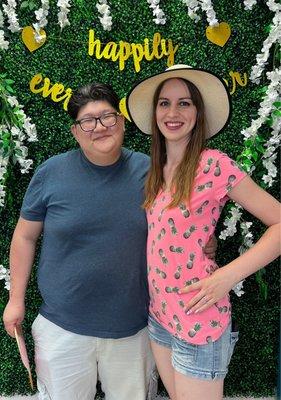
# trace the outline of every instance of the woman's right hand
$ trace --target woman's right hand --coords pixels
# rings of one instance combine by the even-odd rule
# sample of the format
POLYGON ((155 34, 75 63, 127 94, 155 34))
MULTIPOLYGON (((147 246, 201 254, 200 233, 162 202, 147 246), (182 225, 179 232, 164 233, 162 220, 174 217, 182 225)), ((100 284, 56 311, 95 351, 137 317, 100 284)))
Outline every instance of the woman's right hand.
POLYGON ((22 302, 16 303, 10 300, 9 300, 4 311, 3 318, 4 325, 7 332, 11 337, 15 337, 15 333, 14 333, 16 326, 19 331, 21 329, 21 325, 25 315, 25 306, 24 302, 22 302))

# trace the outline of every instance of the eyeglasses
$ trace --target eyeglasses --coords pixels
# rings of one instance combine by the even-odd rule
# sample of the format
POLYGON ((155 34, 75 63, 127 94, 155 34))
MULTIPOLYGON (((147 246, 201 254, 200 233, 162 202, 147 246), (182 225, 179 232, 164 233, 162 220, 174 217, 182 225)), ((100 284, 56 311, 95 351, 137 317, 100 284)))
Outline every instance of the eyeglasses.
POLYGON ((97 125, 97 121, 98 121, 105 127, 111 127, 117 124, 117 119, 120 114, 116 112, 113 113, 110 113, 104 114, 99 117, 92 117, 79 120, 75 121, 74 123, 75 125, 79 124, 81 128, 84 132, 89 132, 95 129, 97 125))

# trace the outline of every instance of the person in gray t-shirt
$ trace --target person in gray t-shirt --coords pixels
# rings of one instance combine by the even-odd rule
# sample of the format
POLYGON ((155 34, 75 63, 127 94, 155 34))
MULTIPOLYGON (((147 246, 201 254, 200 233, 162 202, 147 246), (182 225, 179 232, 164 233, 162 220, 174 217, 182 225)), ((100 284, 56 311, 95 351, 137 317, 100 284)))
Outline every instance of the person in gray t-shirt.
POLYGON ((98 375, 107 400, 146 400, 148 392, 152 393, 152 380, 154 365, 147 334, 148 297, 146 274, 146 248, 147 224, 144 210, 142 209, 144 181, 149 165, 149 156, 122 148, 124 132, 124 117, 119 112, 119 98, 109 85, 95 83, 76 90, 70 100, 67 111, 74 121, 71 130, 80 148, 50 158, 37 168, 24 197, 20 217, 13 236, 10 255, 11 273, 11 286, 10 299, 3 314, 6 331, 13 337, 15 327, 20 328, 25 312, 24 297, 33 262, 37 239, 43 233, 42 245, 38 270, 38 285, 43 301, 38 315, 33 324, 32 330, 35 343, 35 356, 39 399, 50 400, 94 399, 98 375))

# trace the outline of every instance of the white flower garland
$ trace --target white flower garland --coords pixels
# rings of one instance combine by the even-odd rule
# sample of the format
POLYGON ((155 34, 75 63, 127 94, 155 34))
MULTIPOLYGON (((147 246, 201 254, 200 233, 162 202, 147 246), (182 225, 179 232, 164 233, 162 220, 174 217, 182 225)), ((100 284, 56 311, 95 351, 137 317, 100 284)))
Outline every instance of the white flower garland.
POLYGON ((4 17, 2 11, 0 10, 0 49, 3 50, 7 50, 9 45, 9 43, 5 38, 4 30, 1 29, 4 25, 4 17))
POLYGON ((60 9, 60 10, 58 13, 58 24, 60 25, 61 31, 65 26, 70 25, 70 23, 67 16, 70 11, 70 6, 71 8, 70 1, 71 0, 58 0, 57 5, 60 9))
POLYGON ((3 4, 3 10, 8 20, 9 25, 8 28, 11 32, 18 32, 22 29, 21 28, 18 21, 18 17, 16 12, 16 8, 17 6, 16 0, 7 0, 7 4, 3 4))
POLYGON ((246 10, 252 10, 253 6, 257 4, 257 0, 244 0, 244 6, 246 10))
POLYGON ((8 164, 12 155, 14 163, 18 162, 21 168, 20 170, 22 174, 28 173, 33 163, 33 160, 27 158, 28 152, 28 148, 23 144, 26 139, 29 142, 37 141, 37 134, 35 124, 30 123, 30 118, 26 116, 22 108, 23 108, 17 101, 16 97, 8 95, 5 100, 11 107, 14 117, 17 122, 17 125, 7 122, 0 126, 1 137, 0 138, 0 142, 4 143, 3 136, 7 136, 11 134, 10 142, 12 143, 11 149, 5 153, 1 148, 0 153, 0 207, 4 207, 5 191, 5 180, 8 164))
POLYGON ((218 24, 218 20, 217 20, 215 12, 212 5, 212 1, 210 0, 182 0, 182 1, 188 8, 188 13, 189 17, 197 23, 201 18, 197 13, 201 5, 202 10, 206 12, 207 20, 210 26, 217 26, 218 24))
POLYGON ((41 0, 41 8, 35 11, 35 14, 37 22, 33 24, 33 28, 35 29, 35 39, 37 43, 41 42, 44 37, 40 34, 40 30, 44 28, 48 23, 47 17, 49 13, 49 0, 41 0))
POLYGON ((165 15, 163 11, 159 6, 160 0, 147 0, 147 3, 151 5, 148 6, 153 9, 153 16, 155 16, 156 17, 152 20, 156 23, 154 24, 160 25, 160 24, 164 25, 166 23, 166 19, 165 15))
POLYGON ((199 2, 196 0, 182 0, 182 1, 188 8, 188 16, 197 23, 200 19, 200 17, 201 16, 197 15, 197 11, 198 11, 200 7, 199 6, 199 2))
POLYGON ((107 2, 107 0, 97 0, 99 1, 96 5, 96 7, 101 15, 99 18, 104 30, 109 31, 111 30, 112 24, 112 18, 110 14, 110 8, 107 2))
POLYGON ((10 290, 10 273, 8 269, 4 268, 4 266, 2 265, 0 265, 0 280, 5 280, 5 289, 10 290))
MULTIPOLYGON (((281 43, 281 11, 276 6, 276 13, 273 19, 271 29, 269 34, 267 38, 264 42, 260 53, 256 57, 257 64, 252 67, 250 75, 250 80, 253 82, 259 84, 261 76, 265 66, 267 63, 272 45, 275 43, 281 43)), ((274 4, 270 4, 275 10, 274 4)))
POLYGON ((242 135, 244 135, 245 139, 252 138, 258 135, 257 131, 266 121, 266 120, 274 110, 274 103, 280 98, 281 82, 281 69, 276 69, 275 71, 267 72, 266 76, 270 82, 268 87, 264 98, 260 105, 258 112, 259 117, 255 120, 252 120, 251 126, 241 131, 242 135))

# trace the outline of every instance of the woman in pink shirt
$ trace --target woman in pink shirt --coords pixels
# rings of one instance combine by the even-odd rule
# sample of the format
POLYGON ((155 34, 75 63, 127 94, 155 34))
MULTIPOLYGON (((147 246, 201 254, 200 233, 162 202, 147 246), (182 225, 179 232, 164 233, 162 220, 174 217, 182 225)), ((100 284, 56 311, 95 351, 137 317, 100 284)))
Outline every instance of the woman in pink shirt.
POLYGON ((143 81, 133 88, 127 99, 127 106, 131 118, 141 131, 152 135, 151 165, 146 184, 146 198, 144 204, 147 214, 149 232, 147 247, 148 273, 150 296, 150 308, 149 327, 152 348, 161 378, 172 400, 197 400, 201 399, 216 400, 222 399, 224 380, 235 344, 239 333, 232 329, 231 318, 231 307, 228 293, 235 284, 266 265, 279 255, 279 229, 280 207, 277 201, 253 182, 226 154, 206 148, 206 139, 220 132, 228 122, 230 114, 230 99, 223 81, 211 72, 182 65, 177 65, 143 81), (248 251, 220 269, 215 262, 204 255, 203 248, 213 234, 222 209, 228 199, 234 200, 266 224, 268 229, 257 243, 248 251))

